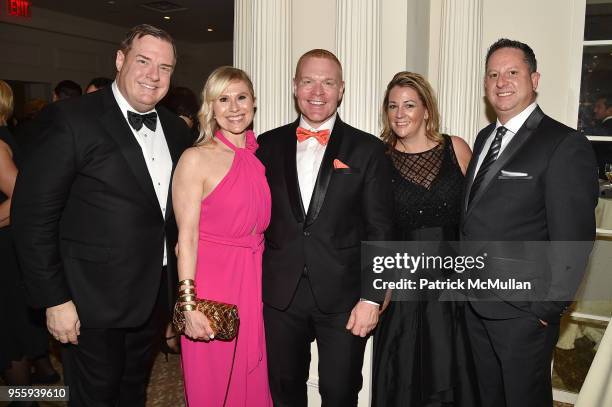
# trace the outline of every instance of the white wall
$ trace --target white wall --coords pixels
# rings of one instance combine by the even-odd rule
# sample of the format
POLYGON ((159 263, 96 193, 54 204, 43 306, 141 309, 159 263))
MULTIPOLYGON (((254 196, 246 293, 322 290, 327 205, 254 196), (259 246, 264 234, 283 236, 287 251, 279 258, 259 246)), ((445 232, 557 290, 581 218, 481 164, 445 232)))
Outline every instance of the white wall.
MULTIPOLYGON (((100 76, 114 77, 116 71, 114 61, 118 45, 128 30, 124 28, 34 7, 31 19, 20 20, 8 17, 4 13, 0 13, 0 53, 2 60, 0 67, 0 75, 2 79, 50 83, 52 88, 56 83, 64 79, 71 79, 85 87, 93 77, 100 76)), ((207 76, 217 66, 232 63, 232 42, 221 42, 202 45, 182 42, 176 42, 179 58, 176 71, 173 78, 173 85, 189 87, 196 92, 200 91, 207 76)))
MULTIPOLYGON (((506 1, 488 0, 484 2, 483 19, 484 23, 483 38, 483 60, 487 47, 501 37, 522 41, 531 46, 535 53, 538 63, 538 69, 541 74, 538 91, 538 103, 548 115, 575 128, 577 120, 580 84, 580 68, 582 56, 582 39, 584 28, 585 0, 514 0, 509 8, 506 1)), ((488 123, 485 116, 480 119, 483 125, 488 123)))
MULTIPOLYGON (((385 1, 384 5, 393 14, 395 9, 400 14, 405 11, 406 15, 406 20, 405 25, 407 30, 406 34, 407 46, 406 44, 405 68, 403 69, 410 71, 426 75, 428 68, 428 58, 430 50, 429 43, 430 17, 430 3, 426 0, 406 0, 406 10, 401 10, 400 1, 395 0, 391 2, 385 1)), ((393 43, 389 44, 383 43, 383 47, 388 46, 395 48, 393 43)))
POLYGON ((336 53, 336 39, 335 35, 336 25, 336 0, 292 0, 292 19, 291 24, 292 46, 292 65, 294 68, 300 56, 311 49, 320 48, 336 53))
MULTIPOLYGON (((503 37, 518 40, 529 44, 534 50, 538 63, 538 69, 541 74, 537 100, 544 112, 556 119, 572 127, 576 127, 578 110, 582 53, 582 39, 584 27, 585 0, 514 0, 510 8, 505 0, 485 0, 483 4, 483 32, 481 58, 483 65, 487 48, 498 39, 503 37)), ((441 0, 430 0, 430 35, 428 76, 435 90, 439 87, 437 81, 439 66, 441 0)), ((482 127, 489 123, 484 96, 484 88, 481 86, 482 104, 480 120, 482 127)))

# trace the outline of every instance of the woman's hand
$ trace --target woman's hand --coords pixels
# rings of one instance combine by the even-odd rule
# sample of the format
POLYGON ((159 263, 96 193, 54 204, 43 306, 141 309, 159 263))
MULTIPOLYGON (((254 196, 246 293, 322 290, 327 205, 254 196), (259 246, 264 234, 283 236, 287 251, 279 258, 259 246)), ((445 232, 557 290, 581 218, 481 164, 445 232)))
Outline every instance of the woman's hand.
POLYGON ((379 316, 386 310, 391 300, 391 296, 392 294, 391 290, 386 290, 384 301, 381 308, 379 312, 379 316))
POLYGON ((193 310, 195 311, 184 311, 185 323, 185 335, 194 340, 201 340, 208 341, 214 338, 214 333, 210 326, 209 320, 205 317, 203 313, 193 310))

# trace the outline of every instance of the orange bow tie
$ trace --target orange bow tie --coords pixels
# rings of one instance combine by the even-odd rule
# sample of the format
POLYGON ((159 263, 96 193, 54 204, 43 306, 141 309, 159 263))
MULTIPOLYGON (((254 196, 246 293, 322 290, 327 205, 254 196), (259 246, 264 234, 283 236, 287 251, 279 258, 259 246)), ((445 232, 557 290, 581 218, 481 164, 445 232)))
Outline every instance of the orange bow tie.
POLYGON ((319 143, 321 145, 325 146, 329 142, 330 134, 330 130, 310 131, 299 126, 296 131, 296 135, 299 142, 302 142, 306 140, 311 137, 314 137, 319 143))

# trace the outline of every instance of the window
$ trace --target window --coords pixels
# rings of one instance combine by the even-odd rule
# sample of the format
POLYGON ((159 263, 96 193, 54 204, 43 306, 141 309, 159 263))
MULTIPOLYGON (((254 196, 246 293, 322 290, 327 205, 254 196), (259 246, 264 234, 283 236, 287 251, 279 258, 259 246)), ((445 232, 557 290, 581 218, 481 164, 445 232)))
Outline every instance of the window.
MULTIPOLYGON (((596 211, 597 235, 595 244, 582 286, 576 298, 572 313, 563 318, 560 337, 555 352, 552 375, 554 400, 574 404, 585 383, 585 379, 592 365, 606 329, 611 330, 612 326, 608 327, 612 310, 612 278, 609 272, 609 266, 612 262, 612 199, 601 197, 596 211), (607 287, 602 292, 601 287, 607 287)), ((612 0, 586 0, 585 27, 583 42, 582 75, 580 94, 578 129, 590 139, 596 153, 600 170, 600 178, 604 177, 604 163, 612 163, 612 0), (611 98, 603 103, 602 98, 611 98)), ((602 179, 602 191, 612 190, 602 179)), ((583 399, 581 405, 587 405, 583 399)), ((585 386, 585 394, 589 393, 585 386)), ((603 362, 612 364, 612 361, 603 362)))
POLYGON ((578 127, 581 132, 589 136, 612 136, 612 123, 607 126, 601 125, 607 116, 612 121, 612 100, 608 101, 608 112, 601 109, 601 98, 606 97, 612 98, 612 1, 587 0, 583 48, 582 77, 580 95, 580 102, 578 122, 578 127))

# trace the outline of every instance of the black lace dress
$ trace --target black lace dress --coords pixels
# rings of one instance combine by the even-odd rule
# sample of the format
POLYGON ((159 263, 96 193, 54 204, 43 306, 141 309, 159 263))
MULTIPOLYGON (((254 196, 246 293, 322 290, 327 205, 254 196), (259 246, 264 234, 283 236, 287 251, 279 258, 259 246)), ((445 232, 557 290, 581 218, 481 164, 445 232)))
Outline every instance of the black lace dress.
MULTIPOLYGON (((430 300, 424 301, 392 301, 382 316, 374 338, 373 386, 372 407, 478 406, 476 386, 463 317, 463 302, 430 300)), ((464 178, 455 155, 450 137, 445 135, 445 142, 425 152, 410 154, 392 150, 389 154, 395 169, 393 177, 395 206, 394 218, 398 235, 397 241, 453 241, 458 239, 458 229, 464 178)))

